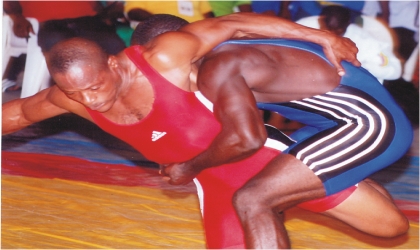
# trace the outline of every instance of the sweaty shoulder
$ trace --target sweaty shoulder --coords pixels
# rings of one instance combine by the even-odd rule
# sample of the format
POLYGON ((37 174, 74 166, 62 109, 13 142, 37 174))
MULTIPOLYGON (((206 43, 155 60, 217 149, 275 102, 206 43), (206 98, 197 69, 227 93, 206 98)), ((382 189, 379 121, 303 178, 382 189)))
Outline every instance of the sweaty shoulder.
MULTIPOLYGON (((179 65, 179 63, 186 61, 191 63, 194 53, 196 49, 196 43, 195 37, 188 33, 182 32, 167 32, 156 37, 146 44, 144 46, 144 50, 143 54, 146 60, 152 64, 156 63, 158 64, 162 64, 174 67, 176 67, 172 65, 179 65)), ((158 67, 161 65, 155 65, 158 67)))

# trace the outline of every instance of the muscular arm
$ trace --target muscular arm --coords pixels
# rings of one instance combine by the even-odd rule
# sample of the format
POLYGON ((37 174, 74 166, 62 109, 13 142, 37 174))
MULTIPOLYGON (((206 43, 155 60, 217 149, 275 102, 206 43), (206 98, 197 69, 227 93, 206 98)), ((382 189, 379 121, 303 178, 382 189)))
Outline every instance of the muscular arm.
POLYGON ((71 112, 78 114, 87 118, 83 113, 84 109, 79 108, 81 105, 65 97, 65 95, 55 87, 51 87, 32 96, 27 98, 13 100, 2 105, 2 134, 9 134, 24 128, 32 124, 58 115, 71 112))
POLYGON ((170 184, 185 184, 192 180, 198 173, 207 168, 241 160, 250 156, 263 146, 267 136, 263 121, 259 112, 256 106, 256 101, 243 76, 237 62, 225 58, 224 63, 220 64, 215 63, 211 60, 207 61, 202 65, 198 79, 200 91, 214 104, 213 111, 216 118, 221 124, 221 130, 206 150, 191 160, 180 164, 175 164, 164 168, 164 173, 170 175, 170 184))
MULTIPOLYGON (((324 49, 325 54, 341 75, 344 71, 340 64, 341 60, 346 60, 359 67, 360 65, 356 58, 357 48, 351 40, 337 36, 327 31, 305 27, 288 20, 272 16, 261 15, 253 13, 237 13, 230 15, 198 21, 185 26, 177 32, 168 32, 154 39, 146 45, 147 49, 144 54, 145 58, 160 70, 164 71, 170 68, 180 67, 182 65, 190 65, 201 58, 219 44, 224 41, 235 38, 272 37, 302 40, 320 44, 324 49), (160 62, 154 64, 152 56, 156 55, 160 62), (158 66, 164 64, 166 67, 158 66)), ((173 78, 167 77, 171 81, 177 80, 177 77, 173 78)))

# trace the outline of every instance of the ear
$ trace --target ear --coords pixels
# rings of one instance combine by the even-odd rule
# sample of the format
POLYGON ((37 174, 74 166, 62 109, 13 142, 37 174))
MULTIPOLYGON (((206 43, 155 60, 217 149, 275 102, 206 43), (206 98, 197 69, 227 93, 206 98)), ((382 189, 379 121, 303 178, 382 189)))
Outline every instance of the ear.
POLYGON ((108 67, 111 69, 115 69, 119 67, 119 64, 117 59, 114 55, 110 55, 108 58, 108 67))

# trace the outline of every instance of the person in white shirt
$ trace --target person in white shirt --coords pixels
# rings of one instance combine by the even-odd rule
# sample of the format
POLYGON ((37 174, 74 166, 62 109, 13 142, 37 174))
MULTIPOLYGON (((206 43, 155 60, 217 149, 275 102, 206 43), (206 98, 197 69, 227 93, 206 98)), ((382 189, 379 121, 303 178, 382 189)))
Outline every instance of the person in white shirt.
POLYGON ((346 37, 350 39, 355 43, 359 50, 357 57, 361 64, 366 69, 381 82, 385 80, 394 80, 400 78, 402 73, 402 65, 400 60, 393 52, 393 43, 379 40, 374 37, 368 32, 356 24, 351 23, 351 14, 349 9, 338 5, 324 7, 317 21, 314 21, 314 18, 305 18, 297 21, 297 23, 314 28, 326 29, 338 35, 346 37))

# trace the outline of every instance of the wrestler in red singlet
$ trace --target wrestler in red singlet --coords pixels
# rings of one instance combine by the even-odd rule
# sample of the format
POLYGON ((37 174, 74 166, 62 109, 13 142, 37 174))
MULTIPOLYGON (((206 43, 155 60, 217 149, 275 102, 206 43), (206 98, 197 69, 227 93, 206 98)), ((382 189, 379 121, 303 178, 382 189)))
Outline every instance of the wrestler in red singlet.
MULTIPOLYGON (((166 80, 147 63, 142 56, 142 46, 133 46, 125 50, 126 54, 148 79, 154 90, 154 102, 151 112, 139 122, 131 125, 123 125, 117 124, 105 118, 101 113, 87 109, 97 125, 107 132, 130 144, 150 160, 160 164, 177 163, 187 161, 205 150, 221 129, 219 122, 215 119, 211 111, 199 99, 204 97, 198 93, 184 91, 166 80)), ((242 229, 232 204, 232 197, 236 190, 262 169, 267 163, 288 146, 268 138, 266 145, 251 157, 238 162, 207 169, 201 172, 197 177, 196 183, 200 199, 207 244, 208 248, 243 248, 245 243, 242 229)), ((338 204, 348 196, 348 192, 344 195, 340 193, 332 197, 316 200, 317 205, 312 209, 314 203, 307 203, 306 209, 313 210, 318 212, 327 210, 338 204)))

